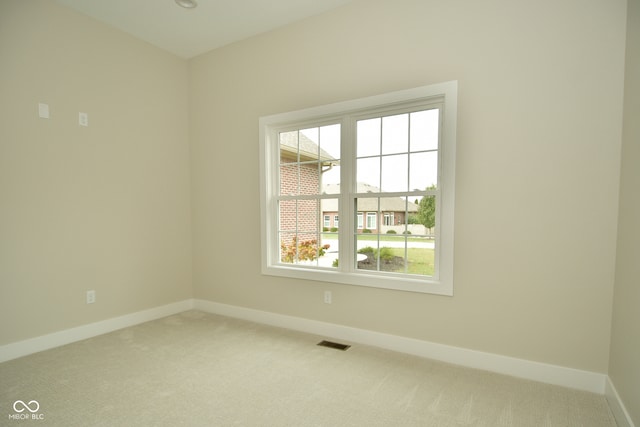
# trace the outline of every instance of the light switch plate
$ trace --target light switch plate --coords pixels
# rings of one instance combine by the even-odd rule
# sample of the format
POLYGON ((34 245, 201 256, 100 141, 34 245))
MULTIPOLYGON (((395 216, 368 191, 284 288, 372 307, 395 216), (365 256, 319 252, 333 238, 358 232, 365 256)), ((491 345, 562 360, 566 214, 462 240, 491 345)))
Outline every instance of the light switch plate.
POLYGON ((79 125, 82 126, 87 127, 88 125, 88 114, 83 112, 79 112, 79 125))
POLYGON ((49 108, 48 104, 43 103, 39 103, 38 106, 38 113, 40 118, 43 118, 48 119, 49 117, 49 108))

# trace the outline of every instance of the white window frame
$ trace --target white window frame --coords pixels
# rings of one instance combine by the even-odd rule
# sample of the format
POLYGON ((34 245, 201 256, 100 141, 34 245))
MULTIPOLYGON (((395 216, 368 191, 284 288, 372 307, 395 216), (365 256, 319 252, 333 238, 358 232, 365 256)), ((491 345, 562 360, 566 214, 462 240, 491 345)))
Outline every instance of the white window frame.
POLYGON ((329 215, 323 215, 323 227, 326 228, 330 228, 331 226, 331 216, 329 215))
POLYGON ((334 215, 334 226, 335 228, 339 228, 339 215, 334 215))
POLYGON ((453 296, 455 176, 456 137, 457 117, 457 81, 431 85, 296 111, 261 117, 259 123, 261 198, 261 270, 262 274, 311 280, 453 296), (355 117, 372 111, 416 106, 438 102, 441 116, 440 133, 438 183, 437 191, 439 200, 436 222, 436 275, 428 277, 355 269, 355 250, 340 250, 340 266, 336 268, 313 267, 282 263, 279 258, 278 211, 274 199, 279 187, 277 180, 279 159, 278 129, 306 123, 313 126, 329 123, 341 123, 343 136, 341 187, 354 189, 338 195, 343 226, 339 228, 340 244, 341 248, 354 248, 355 232, 358 228, 357 213, 353 211, 355 187, 347 162, 355 160, 355 149, 347 141, 353 140, 353 127, 349 121, 355 117))

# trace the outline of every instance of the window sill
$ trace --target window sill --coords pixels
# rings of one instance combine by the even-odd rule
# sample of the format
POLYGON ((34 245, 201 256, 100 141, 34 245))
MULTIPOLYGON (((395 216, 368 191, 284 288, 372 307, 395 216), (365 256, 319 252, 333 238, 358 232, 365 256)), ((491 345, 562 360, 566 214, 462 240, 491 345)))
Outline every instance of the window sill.
POLYGON ((284 265, 279 265, 275 266, 263 266, 261 273, 265 275, 326 282, 394 290, 438 295, 449 296, 453 296, 453 290, 452 281, 446 282, 442 280, 439 281, 432 278, 421 278, 418 276, 395 275, 392 273, 370 274, 365 272, 359 272, 348 273, 337 270, 333 268, 309 268, 291 267, 284 265))

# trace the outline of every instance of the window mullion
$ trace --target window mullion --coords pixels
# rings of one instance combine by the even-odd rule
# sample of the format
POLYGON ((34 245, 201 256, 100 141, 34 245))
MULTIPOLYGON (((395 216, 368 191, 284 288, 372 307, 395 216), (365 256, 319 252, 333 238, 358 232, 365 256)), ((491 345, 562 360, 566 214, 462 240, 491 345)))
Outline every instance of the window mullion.
POLYGON ((355 260, 354 247, 354 233, 357 228, 353 198, 355 183, 356 160, 355 157, 355 140, 356 134, 355 129, 356 121, 351 117, 346 117, 343 121, 341 129, 341 162, 345 167, 341 167, 341 176, 339 213, 341 225, 338 229, 340 246, 339 253, 339 270, 350 273, 354 271, 355 260))

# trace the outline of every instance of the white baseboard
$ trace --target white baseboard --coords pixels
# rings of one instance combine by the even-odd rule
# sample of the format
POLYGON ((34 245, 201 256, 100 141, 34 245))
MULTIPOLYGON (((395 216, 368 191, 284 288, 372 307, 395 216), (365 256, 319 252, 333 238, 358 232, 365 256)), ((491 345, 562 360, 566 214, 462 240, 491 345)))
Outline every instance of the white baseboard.
POLYGON ((605 393, 604 393, 610 408, 616 420, 618 427, 636 427, 632 420, 614 385, 609 376, 607 376, 606 380, 605 393))
POLYGON ((6 361, 31 354, 103 334, 127 327, 179 313, 193 308, 194 300, 190 299, 113 318, 53 333, 38 337, 0 346, 0 362, 6 361))
POLYGON ((387 349, 459 365, 572 388, 601 394, 605 392, 605 374, 597 373, 509 357, 404 337, 290 316, 196 299, 194 303, 194 308, 202 311, 256 322, 318 335, 387 349))
MULTIPOLYGON (((114 331, 120 329, 193 309, 308 333, 387 349, 454 364, 572 388, 605 395, 605 382, 607 395, 611 405, 625 417, 630 420, 612 384, 606 381, 608 377, 603 374, 536 362, 393 335, 335 324, 202 300, 191 299, 134 313, 18 342, 0 346, 0 362, 2 362, 114 331)), ((635 427, 629 420, 628 427, 635 427)), ((621 415, 616 414, 616 420, 621 415)))

